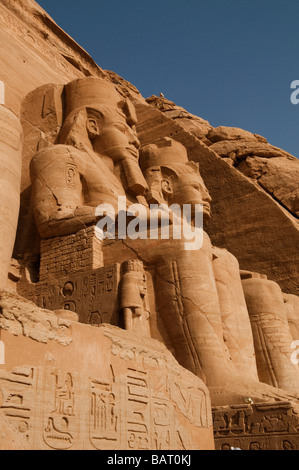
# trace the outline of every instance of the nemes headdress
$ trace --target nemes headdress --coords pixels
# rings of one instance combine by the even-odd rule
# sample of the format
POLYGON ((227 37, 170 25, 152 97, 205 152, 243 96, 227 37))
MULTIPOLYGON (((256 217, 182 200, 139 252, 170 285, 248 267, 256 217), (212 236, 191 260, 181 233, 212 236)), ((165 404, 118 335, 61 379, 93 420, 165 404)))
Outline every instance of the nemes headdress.
POLYGON ((143 172, 150 168, 155 167, 172 164, 184 164, 188 163, 188 157, 186 148, 180 143, 168 137, 164 137, 154 141, 151 144, 145 145, 140 149, 140 161, 139 159, 140 166, 143 172))
MULTIPOLYGON (((123 98, 118 92, 112 83, 104 79, 96 77, 86 77, 88 78, 78 79, 71 82, 65 86, 66 114, 66 122, 69 116, 70 122, 75 113, 83 108, 98 111, 104 114, 115 115, 119 113, 125 118, 128 125, 131 126, 137 124, 137 118, 135 109, 131 101, 127 98, 123 98)), ((136 196, 143 196, 147 188, 147 185, 139 166, 137 158, 126 158, 122 163, 127 180, 128 190, 136 196)))
POLYGON ((103 79, 96 77, 90 77, 82 79, 78 79, 69 83, 65 86, 66 102, 66 115, 69 115, 73 111, 79 108, 85 107, 88 108, 99 109, 104 105, 114 107, 118 107, 119 102, 123 101, 122 98, 113 85, 109 82, 103 79))

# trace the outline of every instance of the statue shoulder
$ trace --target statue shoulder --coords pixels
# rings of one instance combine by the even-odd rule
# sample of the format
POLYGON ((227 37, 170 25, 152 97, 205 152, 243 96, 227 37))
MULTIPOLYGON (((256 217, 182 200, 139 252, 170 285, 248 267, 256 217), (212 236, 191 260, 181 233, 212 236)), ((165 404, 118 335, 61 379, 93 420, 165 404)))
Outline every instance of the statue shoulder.
POLYGON ((73 147, 68 145, 58 144, 38 151, 32 159, 30 163, 30 168, 31 174, 34 174, 46 171, 50 168, 54 166, 58 169, 61 168, 65 168, 65 165, 73 165, 79 169, 84 167, 84 160, 85 160, 83 152, 73 147))

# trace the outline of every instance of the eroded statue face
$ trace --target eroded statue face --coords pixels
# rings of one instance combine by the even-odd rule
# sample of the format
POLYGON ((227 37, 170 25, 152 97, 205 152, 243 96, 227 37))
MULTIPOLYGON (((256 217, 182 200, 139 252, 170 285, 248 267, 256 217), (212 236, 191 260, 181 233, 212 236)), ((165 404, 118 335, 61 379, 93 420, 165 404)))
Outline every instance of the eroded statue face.
POLYGON ((143 297, 146 295, 147 291, 147 279, 145 274, 139 273, 138 286, 140 295, 143 297))
POLYGON ((104 117, 101 121, 98 121, 99 133, 97 137, 93 141, 94 150, 98 153, 110 157, 114 162, 128 158, 133 158, 138 159, 138 151, 140 144, 135 130, 135 126, 130 126, 127 122, 126 115, 119 113, 115 113, 104 117))

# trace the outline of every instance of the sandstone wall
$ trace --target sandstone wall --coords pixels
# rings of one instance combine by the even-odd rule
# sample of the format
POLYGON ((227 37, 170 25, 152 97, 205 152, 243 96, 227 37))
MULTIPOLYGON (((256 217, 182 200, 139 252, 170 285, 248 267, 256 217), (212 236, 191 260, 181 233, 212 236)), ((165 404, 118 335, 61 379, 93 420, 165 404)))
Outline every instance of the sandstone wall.
MULTIPOLYGON (((189 157, 200 162, 202 175, 213 199, 212 207, 213 215, 208 231, 216 246, 225 247, 238 258, 241 268, 264 273, 271 279, 277 281, 285 292, 298 294, 298 244, 297 195, 294 183, 294 158, 287 153, 268 145, 262 137, 240 130, 215 129, 206 121, 190 114, 173 103, 157 103, 155 99, 146 104, 136 88, 112 72, 103 71, 80 46, 75 43, 33 0, 2 0, 0 7, 0 40, 5 46, 0 49, 0 59, 1 63, 0 78, 6 85, 6 106, 20 116, 21 102, 29 92, 48 83, 64 84, 74 78, 92 75, 101 76, 113 82, 118 90, 125 96, 129 96, 142 106, 139 110, 139 130, 142 142, 147 142, 151 136, 170 135, 188 147, 189 157)), ((28 164, 35 150, 30 133, 37 125, 23 121, 25 136, 23 159, 21 212, 27 214, 30 197, 28 164)), ((23 220, 19 230, 22 239, 24 228, 23 220)))
POLYGON ((162 343, 149 338, 141 338, 134 334, 109 325, 95 327, 57 318, 53 312, 37 308, 34 304, 8 291, 0 290, 0 318, 1 340, 5 346, 6 365, 0 365, 0 424, 5 426, 0 439, 0 448, 11 448, 41 450, 164 450, 183 449, 212 450, 214 446, 211 405, 208 391, 203 382, 180 366, 162 343))

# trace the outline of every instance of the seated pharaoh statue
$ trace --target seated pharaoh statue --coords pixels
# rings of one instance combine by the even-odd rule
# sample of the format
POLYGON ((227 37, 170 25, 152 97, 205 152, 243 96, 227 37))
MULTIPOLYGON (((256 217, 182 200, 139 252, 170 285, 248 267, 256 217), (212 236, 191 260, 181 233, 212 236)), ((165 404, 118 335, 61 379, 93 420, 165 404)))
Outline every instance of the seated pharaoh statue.
MULTIPOLYGON (((244 404, 249 397, 256 402, 288 400, 298 404, 299 376, 298 366, 290 361, 292 339, 282 294, 278 285, 258 274, 241 272, 236 258, 226 250, 214 247, 207 233, 200 227, 202 242, 196 249, 186 248, 191 239, 174 237, 174 223, 170 220, 169 237, 161 237, 162 221, 155 236, 131 237, 124 239, 116 235, 115 240, 104 240, 101 245, 104 266, 116 263, 124 263, 124 275, 121 287, 122 297, 119 308, 124 317, 123 325, 137 334, 151 336, 164 342, 181 365, 202 379, 210 390, 213 405, 244 404), (139 291, 134 283, 140 284, 139 291)), ((183 208, 187 205, 191 206, 189 226, 196 225, 196 207, 202 207, 204 225, 209 221, 211 200, 196 163, 188 160, 187 150, 183 145, 167 136, 153 139, 152 143, 141 147, 135 129, 137 121, 134 107, 130 100, 122 98, 112 84, 102 79, 92 77, 72 82, 65 86, 65 118, 59 136, 59 142, 39 151, 31 160, 32 202, 36 226, 42 240, 65 237, 98 224, 99 218, 95 209, 102 204, 110 205, 117 214, 119 197, 126 197, 126 210, 138 202, 144 209, 149 220, 154 206, 183 208)))
POLYGON ((41 151, 32 159, 30 169, 31 173, 35 220, 41 237, 46 238, 75 233, 83 227, 96 222, 94 208, 103 203, 108 203, 117 208, 118 196, 125 196, 125 188, 129 194, 137 197, 143 195, 147 186, 138 164, 138 153, 139 143, 134 128, 136 121, 135 109, 129 100, 123 99, 109 83, 100 79, 90 78, 72 82, 65 87, 66 103, 66 118, 60 136, 60 144, 41 151))

